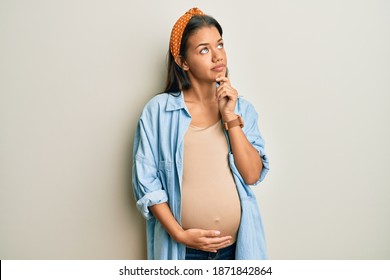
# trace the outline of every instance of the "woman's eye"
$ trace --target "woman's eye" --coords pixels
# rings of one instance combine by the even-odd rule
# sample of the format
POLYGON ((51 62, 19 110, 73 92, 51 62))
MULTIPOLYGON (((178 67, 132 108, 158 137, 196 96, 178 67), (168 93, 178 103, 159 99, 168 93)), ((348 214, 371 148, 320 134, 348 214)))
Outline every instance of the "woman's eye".
POLYGON ((204 54, 208 53, 208 49, 207 48, 203 48, 200 52, 202 54, 204 54))
POLYGON ((220 49, 224 48, 223 47, 223 43, 219 43, 221 44, 218 44, 217 48, 220 49))

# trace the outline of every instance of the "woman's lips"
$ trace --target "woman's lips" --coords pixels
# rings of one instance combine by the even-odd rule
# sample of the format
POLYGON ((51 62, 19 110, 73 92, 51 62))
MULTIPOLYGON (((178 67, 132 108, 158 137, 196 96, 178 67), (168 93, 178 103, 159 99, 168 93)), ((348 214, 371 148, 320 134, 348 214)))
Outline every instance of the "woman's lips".
POLYGON ((220 72, 224 71, 226 66, 223 64, 219 64, 221 65, 218 65, 212 68, 211 70, 213 71, 220 72))

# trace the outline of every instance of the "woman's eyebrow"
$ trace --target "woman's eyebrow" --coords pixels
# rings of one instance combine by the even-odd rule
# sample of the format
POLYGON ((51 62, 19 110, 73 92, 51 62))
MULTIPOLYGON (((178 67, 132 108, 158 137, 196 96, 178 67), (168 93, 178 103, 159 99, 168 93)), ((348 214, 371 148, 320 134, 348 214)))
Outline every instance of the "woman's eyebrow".
MULTIPOLYGON (((198 44, 195 48, 195 49, 201 46, 207 46, 211 44, 209 43, 202 43, 198 44)), ((216 42, 218 43, 224 40, 221 38, 216 42)))

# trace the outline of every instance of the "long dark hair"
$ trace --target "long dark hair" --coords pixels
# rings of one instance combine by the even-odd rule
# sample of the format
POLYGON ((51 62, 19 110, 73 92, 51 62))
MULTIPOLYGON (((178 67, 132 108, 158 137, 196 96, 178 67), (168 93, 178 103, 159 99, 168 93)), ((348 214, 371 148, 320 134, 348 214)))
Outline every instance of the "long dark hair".
MULTIPOLYGON (((180 95, 180 91, 188 89, 191 87, 190 80, 186 72, 176 64, 173 56, 169 50, 168 52, 167 75, 166 86, 164 92, 169 93, 175 95, 180 95)), ((222 37, 223 32, 222 28, 218 22, 212 17, 207 15, 198 15, 192 17, 184 30, 181 42, 180 49, 180 55, 183 59, 187 58, 188 41, 189 37, 193 34, 199 29, 206 26, 214 26, 222 37)))

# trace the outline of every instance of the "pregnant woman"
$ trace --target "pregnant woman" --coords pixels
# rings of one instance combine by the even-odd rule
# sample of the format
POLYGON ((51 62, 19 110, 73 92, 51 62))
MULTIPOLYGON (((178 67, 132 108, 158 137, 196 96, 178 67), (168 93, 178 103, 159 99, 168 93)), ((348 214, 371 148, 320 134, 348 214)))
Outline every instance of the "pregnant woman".
POLYGON ((147 103, 140 117, 135 134, 133 154, 133 186, 138 208, 147 220, 148 259, 266 259, 264 231, 255 196, 250 187, 263 180, 269 168, 269 163, 264 148, 264 142, 258 127, 257 113, 251 103, 239 96, 237 90, 232 86, 228 77, 227 60, 221 26, 213 17, 206 15, 197 8, 192 8, 177 20, 171 32, 169 51, 167 84, 164 93, 158 94, 147 103))

